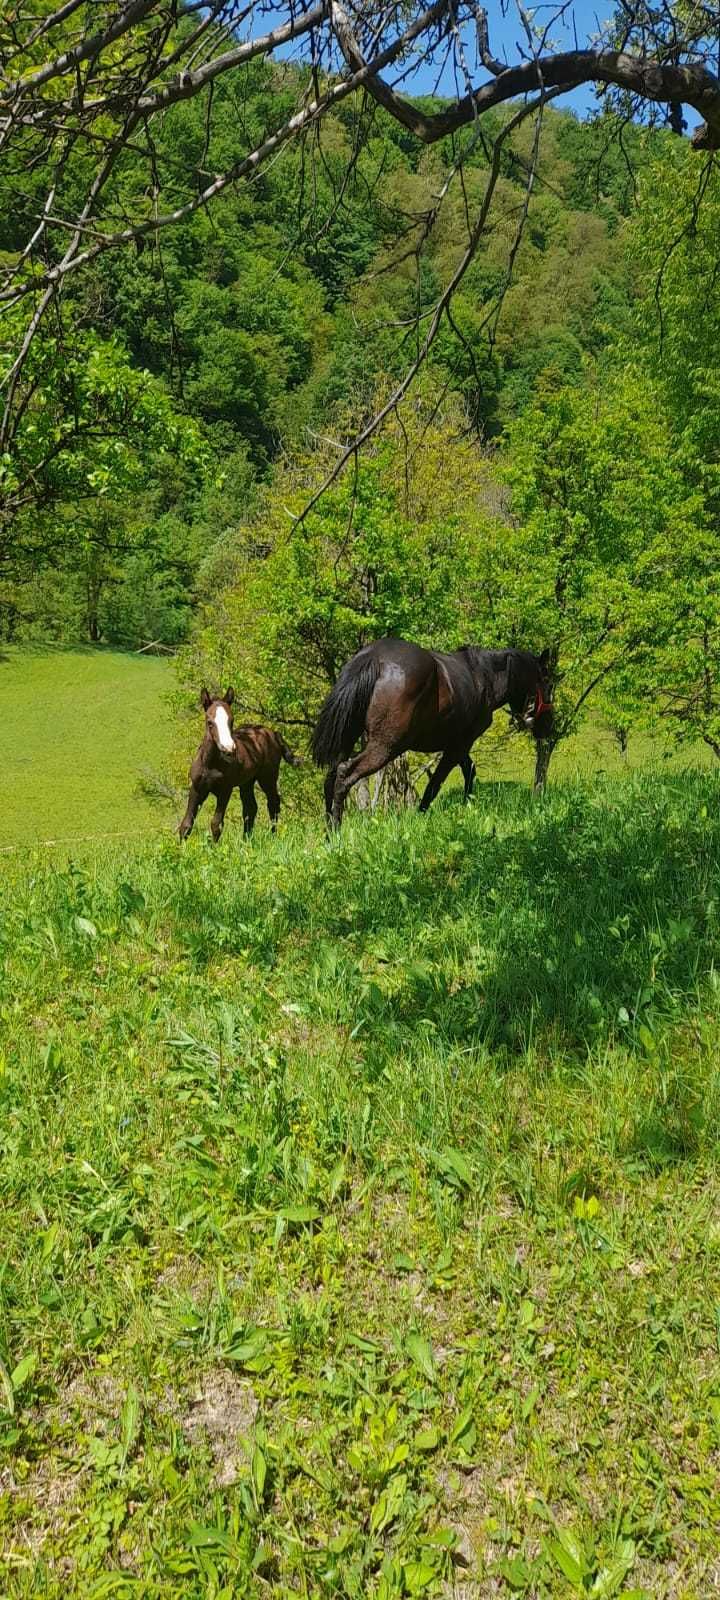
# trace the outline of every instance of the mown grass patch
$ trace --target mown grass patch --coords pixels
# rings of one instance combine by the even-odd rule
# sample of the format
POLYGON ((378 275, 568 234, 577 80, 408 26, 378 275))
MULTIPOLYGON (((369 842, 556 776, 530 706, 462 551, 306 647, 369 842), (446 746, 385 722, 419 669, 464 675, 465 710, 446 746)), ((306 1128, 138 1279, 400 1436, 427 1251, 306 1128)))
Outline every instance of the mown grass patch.
POLYGON ((715 779, 699 775, 556 787, 541 804, 510 783, 485 791, 465 810, 450 796, 427 817, 353 818, 336 841, 299 826, 246 847, 229 838, 214 852, 199 835, 182 852, 172 839, 55 869, 43 859, 12 867, 4 917, 0 1175, 5 1264, 0 1281, 0 1524, 8 1595, 368 1595, 707 1596, 719 1580, 720 1306, 718 1000, 720 816, 715 779))
POLYGON ((4 647, 0 664, 0 751, 4 780, 0 824, 0 847, 126 831, 130 834, 160 827, 171 818, 145 799, 138 785, 144 773, 162 771, 178 738, 166 697, 172 685, 172 665, 167 660, 106 649, 15 650, 4 647))

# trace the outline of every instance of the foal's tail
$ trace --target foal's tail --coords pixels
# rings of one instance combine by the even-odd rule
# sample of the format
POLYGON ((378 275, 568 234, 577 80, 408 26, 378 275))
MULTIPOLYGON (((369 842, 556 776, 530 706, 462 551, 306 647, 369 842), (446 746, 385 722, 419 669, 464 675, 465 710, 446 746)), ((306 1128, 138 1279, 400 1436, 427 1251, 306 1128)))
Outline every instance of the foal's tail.
POLYGON ((298 767, 302 765, 302 759, 292 751, 284 740, 281 735, 276 734, 281 753, 281 758, 293 767, 298 767))
POLYGON ((381 667, 375 656, 363 650, 347 663, 322 707, 314 733, 312 751, 316 764, 325 767, 332 766, 339 758, 348 756, 364 730, 366 714, 381 667))

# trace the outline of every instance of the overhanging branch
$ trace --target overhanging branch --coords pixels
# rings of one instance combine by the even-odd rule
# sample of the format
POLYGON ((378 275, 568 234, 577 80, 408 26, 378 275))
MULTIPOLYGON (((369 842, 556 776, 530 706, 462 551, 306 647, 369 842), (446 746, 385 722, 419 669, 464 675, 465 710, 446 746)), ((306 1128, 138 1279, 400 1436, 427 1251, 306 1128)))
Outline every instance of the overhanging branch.
MULTIPOLYGON (((398 121, 428 145, 461 129, 492 108, 523 95, 545 88, 566 92, 588 82, 612 85, 652 102, 692 106, 704 120, 704 126, 695 131, 692 142, 698 148, 720 148, 720 79, 702 64, 665 65, 648 58, 622 51, 600 50, 577 50, 539 57, 502 70, 446 110, 429 114, 395 92, 374 67, 367 80, 367 91, 398 121)), ((355 73, 366 64, 344 7, 336 0, 332 9, 334 29, 347 63, 355 73)), ((493 61, 493 70, 502 64, 493 61)))

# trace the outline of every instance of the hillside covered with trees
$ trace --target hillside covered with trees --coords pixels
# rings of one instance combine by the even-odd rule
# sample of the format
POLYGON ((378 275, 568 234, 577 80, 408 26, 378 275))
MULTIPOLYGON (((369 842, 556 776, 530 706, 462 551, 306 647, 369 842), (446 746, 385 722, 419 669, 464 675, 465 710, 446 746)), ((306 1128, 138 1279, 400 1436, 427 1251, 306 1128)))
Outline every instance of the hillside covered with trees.
MULTIPOLYGON (((48 324, 32 354, 33 380, 44 393, 17 432, 10 471, 20 483, 31 476, 48 432, 61 445, 18 517, 1 607, 3 634, 174 643, 185 636, 198 594, 198 570, 216 541, 243 521, 254 492, 288 450, 305 449, 315 433, 360 417, 404 366, 417 315, 427 313, 460 246, 464 200, 459 190, 433 230, 429 257, 419 255, 427 218, 454 158, 451 140, 425 153, 381 109, 338 108, 313 147, 290 150, 246 192, 232 192, 147 246, 102 257, 67 294, 60 327, 48 324), (44 580, 26 582, 44 554, 44 580)), ((606 351, 610 337, 628 325, 633 297, 632 271, 623 249, 623 222, 630 203, 631 173, 611 128, 551 112, 527 230, 499 318, 494 305, 522 198, 529 143, 520 131, 505 156, 499 224, 455 300, 452 322, 432 349, 431 388, 461 397, 469 426, 480 441, 495 440, 527 404, 538 376, 549 370, 574 384, 606 351)), ((159 183, 179 207, 189 200, 197 167, 220 168, 238 152, 236 90, 219 84, 209 148, 200 107, 182 104, 169 113, 155 142, 159 183)), ((9 259, 36 211, 46 175, 4 171, 0 196, 0 248, 9 259)), ((245 117, 262 121, 265 98, 282 92, 276 69, 263 65, 247 70, 245 117)), ((488 162, 480 144, 470 160, 467 183, 480 189, 488 162)), ((143 173, 129 152, 121 181, 130 195, 143 173)), ((1 331, 8 359, 17 333, 7 313, 1 331)), ((640 139, 630 137, 636 161, 648 161, 640 139)))
MULTIPOLYGON (((292 727, 308 727, 342 660, 369 636, 398 630, 423 640, 552 646, 556 656, 563 738, 593 701, 617 730, 662 715, 680 738, 703 739, 720 754, 719 609, 713 570, 718 458, 715 346, 720 307, 714 259, 719 196, 714 161, 661 129, 640 129, 610 105, 590 121, 546 107, 542 134, 501 107, 427 147, 371 97, 345 100, 242 185, 226 185, 211 205, 196 203, 206 176, 233 169, 273 118, 291 117, 311 69, 261 58, 213 84, 212 113, 196 98, 170 105, 140 148, 128 137, 112 177, 115 215, 150 214, 127 249, 88 249, 89 259, 27 341, 23 296, 5 308, 0 333, 15 413, 0 482, 0 631, 6 640, 98 641, 129 646, 183 647, 182 678, 239 676, 244 707, 292 727), (416 382, 318 502, 316 492, 416 360, 416 382), (463 254, 470 222, 493 184, 493 215, 468 265, 463 254), (172 228, 152 230, 153 206, 180 218, 172 228), (445 286, 462 268, 462 277, 436 325, 445 286)), ((44 151, 30 163, 6 163, 0 182, 0 261, 15 272, 53 172, 44 151)), ((443 101, 414 101, 418 115, 438 119, 443 101)), ((88 156, 68 170, 79 191, 89 172, 88 156)))

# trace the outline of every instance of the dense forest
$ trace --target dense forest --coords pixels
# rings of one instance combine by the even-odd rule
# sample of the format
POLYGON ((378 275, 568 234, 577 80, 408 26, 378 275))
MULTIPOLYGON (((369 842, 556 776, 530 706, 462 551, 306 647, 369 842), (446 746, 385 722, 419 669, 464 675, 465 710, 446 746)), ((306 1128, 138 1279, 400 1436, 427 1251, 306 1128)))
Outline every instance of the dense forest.
MULTIPOLYGON (((31 398, 1 470, 4 496, 28 482, 3 533, 0 625, 5 639, 92 640, 131 646, 184 646, 183 675, 241 675, 243 705, 291 725, 306 725, 346 654, 377 632, 406 631, 419 638, 553 645, 561 691, 560 735, 571 731, 592 694, 616 728, 663 713, 680 737, 702 737, 720 754, 720 685, 716 663, 720 618, 713 574, 718 450, 714 346, 720 310, 714 262, 720 199, 711 156, 697 205, 697 172, 683 142, 600 115, 587 123, 549 108, 529 193, 532 129, 521 125, 504 147, 493 225, 465 277, 407 402, 307 516, 296 522, 338 453, 407 365, 430 310, 460 251, 466 215, 486 179, 488 140, 467 132, 425 149, 373 102, 350 102, 254 178, 163 234, 99 258, 65 292, 62 318, 47 321, 31 352, 31 398), (468 140, 461 185, 443 192, 461 138, 468 140)), ((157 190, 181 207, 199 173, 227 168, 238 148, 238 81, 217 84, 212 129, 195 101, 173 106, 152 135, 157 190)), ((0 242, 5 261, 18 251, 48 177, 41 167, 2 172, 0 242)), ((242 75, 243 129, 265 123, 268 97, 296 101, 298 70, 252 63, 242 75)), ((127 148, 119 183, 129 206, 146 170, 127 148)), ((10 312, 0 334, 9 357, 19 336, 10 312)))

